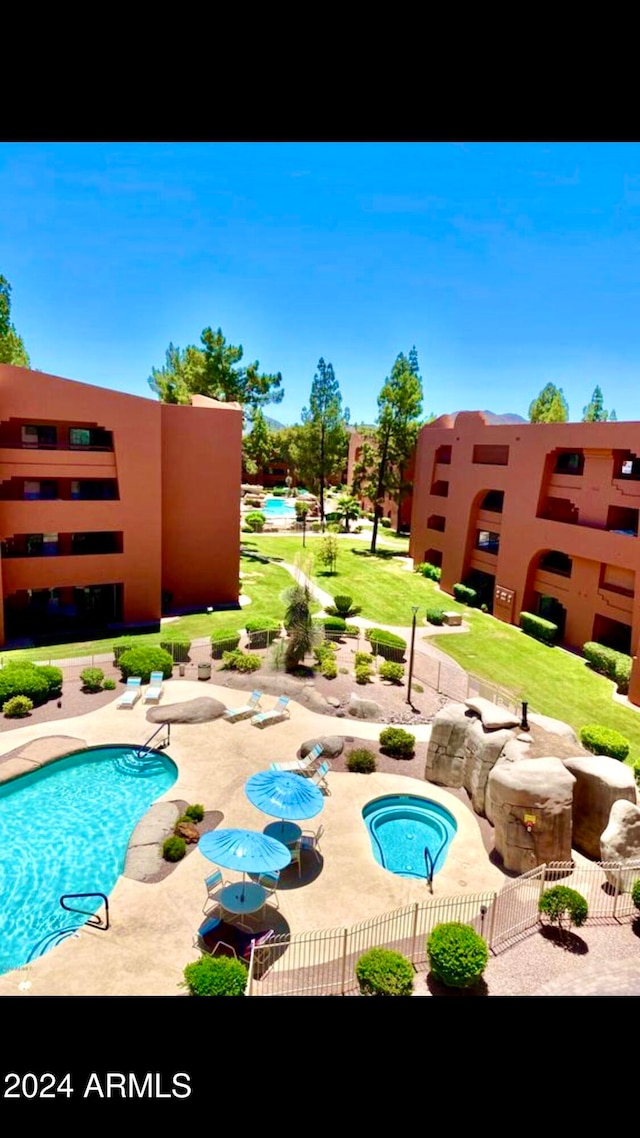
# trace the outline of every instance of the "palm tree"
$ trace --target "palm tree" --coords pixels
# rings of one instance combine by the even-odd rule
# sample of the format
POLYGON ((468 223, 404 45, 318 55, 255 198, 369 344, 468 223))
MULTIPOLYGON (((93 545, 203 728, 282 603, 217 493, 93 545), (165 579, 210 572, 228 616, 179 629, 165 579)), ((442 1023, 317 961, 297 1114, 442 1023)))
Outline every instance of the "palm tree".
POLYGON ((356 498, 350 495, 342 495, 339 499, 336 505, 335 512, 344 522, 346 532, 350 532, 349 524, 351 520, 354 520, 360 517, 360 507, 356 498))

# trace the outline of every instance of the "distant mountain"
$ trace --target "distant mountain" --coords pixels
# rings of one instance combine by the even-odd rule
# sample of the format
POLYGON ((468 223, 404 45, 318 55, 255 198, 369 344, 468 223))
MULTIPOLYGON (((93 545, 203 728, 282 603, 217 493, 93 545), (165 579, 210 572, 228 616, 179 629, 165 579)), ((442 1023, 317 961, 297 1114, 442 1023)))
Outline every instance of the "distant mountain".
POLYGON ((486 409, 483 413, 486 417, 488 423, 495 425, 499 425, 527 423, 528 420, 517 414, 513 413, 497 414, 486 409))
POLYGON ((276 420, 265 415, 264 417, 268 427, 273 430, 277 430, 284 429, 286 425, 276 420))

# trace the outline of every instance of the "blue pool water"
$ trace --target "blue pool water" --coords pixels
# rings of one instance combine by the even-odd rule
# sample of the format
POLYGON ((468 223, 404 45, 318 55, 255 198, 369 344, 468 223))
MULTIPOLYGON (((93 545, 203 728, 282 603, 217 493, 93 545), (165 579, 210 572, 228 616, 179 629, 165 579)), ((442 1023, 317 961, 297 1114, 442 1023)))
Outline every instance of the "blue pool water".
POLYGON ((374 857, 381 866, 398 875, 426 879, 428 875, 425 854, 425 846, 435 864, 434 873, 443 867, 451 841, 457 831, 457 824, 452 814, 439 804, 428 799, 413 795, 390 795, 370 801, 363 809, 363 817, 370 835, 374 857))
MULTIPOLYGON (((129 746, 109 746, 78 752, 26 775, 0 785, 0 974, 22 965, 58 944, 64 930, 83 924, 88 918, 65 911, 58 902, 62 894, 96 891, 109 895, 123 869, 129 840, 134 827, 153 802, 176 782, 177 769, 173 761, 162 753, 129 746)), ((81 908, 95 912, 102 902, 96 900, 74 902, 81 908)))
POLYGON ((261 509, 267 516, 278 517, 293 517, 295 514, 295 507, 293 498, 289 500, 279 497, 265 498, 265 504, 261 509))

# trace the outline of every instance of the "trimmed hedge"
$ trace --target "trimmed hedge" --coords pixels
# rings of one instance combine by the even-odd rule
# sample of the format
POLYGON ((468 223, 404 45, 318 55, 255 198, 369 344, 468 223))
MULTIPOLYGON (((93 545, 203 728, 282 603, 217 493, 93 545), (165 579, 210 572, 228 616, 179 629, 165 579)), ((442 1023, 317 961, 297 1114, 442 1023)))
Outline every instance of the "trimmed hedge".
POLYGON ((414 571, 420 573, 427 578, 438 582, 441 578, 441 568, 434 565, 428 562, 423 562, 414 567, 414 571))
POLYGON ((41 668, 27 661, 7 664, 0 672, 0 706, 4 706, 6 701, 16 696, 27 696, 35 706, 40 705, 47 701, 50 695, 49 683, 41 668))
POLYGON ((485 940, 469 926, 458 922, 449 922, 437 925, 432 931, 427 940, 427 951, 431 972, 448 987, 459 988, 467 988, 475 986, 481 978, 488 961, 488 949, 485 940))
POLYGON ((382 730, 379 737, 379 741, 383 751, 393 757, 406 758, 412 755, 415 751, 415 736, 401 728, 395 727, 389 727, 382 730))
POLYGON ((280 635, 281 631, 281 625, 279 621, 269 618, 257 618, 246 621, 245 630, 249 639, 249 647, 254 650, 262 649, 268 647, 272 641, 280 635))
POLYGON ((404 676, 404 668, 402 664, 387 660, 379 667, 379 675, 383 680, 388 680, 395 684, 402 684, 404 676))
POLYGON ((397 662, 401 662, 404 657, 406 649, 406 642, 402 637, 384 630, 375 628, 366 629, 365 636, 371 646, 372 653, 397 662))
POLYGON ((187 965, 184 969, 185 986, 191 996, 244 996, 248 977, 248 967, 244 962, 232 957, 202 955, 201 959, 187 965))
POLYGON ((62 692, 63 680, 63 673, 61 669, 52 665, 37 665, 40 674, 45 676, 49 689, 49 698, 59 698, 62 692))
POLYGON ((371 674, 371 668, 366 664, 360 664, 355 666, 355 674, 356 684, 365 685, 370 682, 371 674))
POLYGON ((631 893, 631 898, 634 905, 640 911, 640 877, 634 881, 632 886, 631 893))
POLYGON ((583 645, 583 654, 594 670, 612 680, 617 684, 618 691, 622 694, 628 693, 632 663, 632 657, 595 642, 588 642, 583 645))
POLYGON ((212 650, 211 654, 213 659, 221 659, 225 651, 232 651, 238 648, 240 641, 240 633, 235 631, 223 630, 215 631, 211 636, 211 640, 212 650))
POLYGON ((126 651, 133 647, 135 647, 138 642, 135 637, 129 636, 123 636, 114 641, 113 645, 114 659, 114 664, 118 665, 121 655, 126 651))
POLYGON ((453 587, 453 595, 460 603, 468 605, 470 607, 476 607, 480 604, 480 599, 478 591, 461 583, 456 583, 453 587))
POLYGON ((558 632, 558 626, 554 623, 546 620, 535 614, 529 613, 522 611, 519 620, 521 629, 527 634, 545 643, 552 644, 558 632))
POLYGON ((183 663, 189 661, 189 654, 191 643, 190 639, 182 638, 178 638, 171 640, 166 639, 160 642, 160 646, 163 650, 168 652, 171 656, 174 663, 183 663))
POLYGON ((143 684, 149 683, 151 671, 162 671, 164 679, 170 678, 173 670, 173 660, 170 653, 159 647, 147 645, 129 649, 120 656, 118 664, 123 680, 133 677, 140 677, 143 684))
POLYGON ((444 621, 444 610, 436 609, 426 609, 426 618, 429 623, 435 625, 443 625, 444 621))
POLYGON ((244 518, 244 524, 253 532, 260 532, 263 530, 266 520, 266 516, 263 512, 255 510, 246 514, 244 518))
POLYGON ((337 677, 338 673, 338 668, 335 656, 327 654, 321 662, 321 666, 320 668, 322 676, 328 679, 333 679, 337 677))
POLYGON ((623 761, 627 758, 630 750, 630 743, 619 731, 595 724, 581 727, 579 735, 582 745, 588 750, 595 754, 608 756, 623 761))
POLYGON ((244 673, 256 671, 260 668, 262 662, 260 658, 249 653, 244 653, 239 649, 235 649, 231 651, 223 652, 222 657, 222 664, 220 670, 234 670, 244 673))
POLYGON ((82 686, 84 691, 92 693, 98 692, 102 690, 104 678, 104 673, 102 669, 97 667, 89 667, 80 672, 80 678, 82 682, 82 686))
POLYGON ((413 993, 414 970, 410 961, 398 952, 384 948, 373 948, 361 956, 356 965, 356 975, 362 995, 383 996, 409 996, 413 993))

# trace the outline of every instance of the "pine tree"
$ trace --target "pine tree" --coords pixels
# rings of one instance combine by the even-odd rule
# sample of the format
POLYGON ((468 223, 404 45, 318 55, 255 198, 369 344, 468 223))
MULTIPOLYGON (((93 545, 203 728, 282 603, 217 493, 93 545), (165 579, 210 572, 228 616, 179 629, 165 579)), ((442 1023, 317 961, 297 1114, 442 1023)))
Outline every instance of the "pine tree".
POLYGON ((308 407, 302 410, 302 421, 305 429, 301 449, 306 452, 306 459, 314 473, 313 482, 318 486, 321 527, 324 531, 324 502, 325 488, 329 479, 344 468, 348 447, 348 437, 346 428, 349 418, 349 409, 342 409, 342 398, 332 364, 321 358, 318 363, 318 369, 313 379, 308 407))
POLYGON ((604 408, 603 395, 599 386, 596 386, 593 392, 590 403, 583 409, 583 413, 582 422, 606 422, 610 414, 604 408))
POLYGON ((30 367, 30 361, 22 340, 11 321, 11 286, 4 276, 0 275, 0 364, 10 364, 15 366, 30 367))
POLYGON ((545 423, 558 422, 566 422, 569 418, 569 408, 562 390, 552 383, 548 383, 529 407, 529 418, 531 422, 541 422, 545 423))
POLYGON ((252 474, 259 472, 264 473, 264 469, 270 461, 274 453, 274 438, 262 411, 258 408, 253 417, 251 430, 245 437, 243 441, 243 452, 245 468, 252 474))

